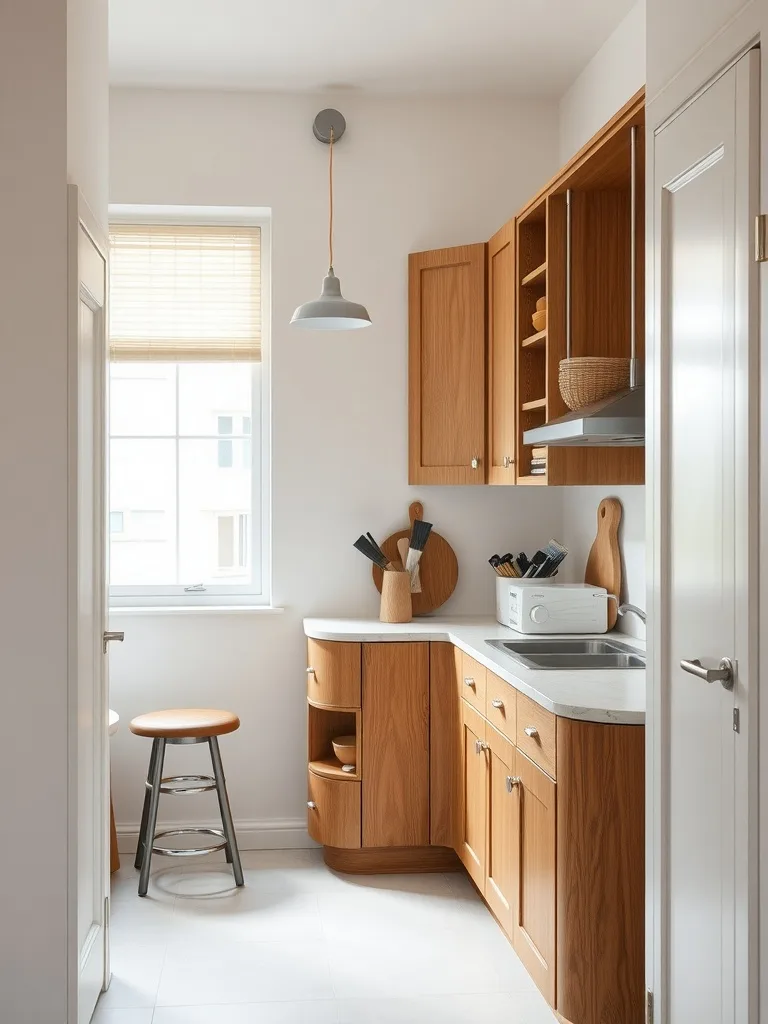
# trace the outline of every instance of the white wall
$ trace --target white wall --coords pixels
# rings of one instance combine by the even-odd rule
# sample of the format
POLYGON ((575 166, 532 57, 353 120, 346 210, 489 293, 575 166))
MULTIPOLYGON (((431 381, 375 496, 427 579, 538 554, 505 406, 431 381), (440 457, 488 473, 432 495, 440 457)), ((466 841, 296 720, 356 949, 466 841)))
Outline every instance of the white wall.
POLYGON ((560 128, 560 161, 565 163, 608 121, 623 104, 645 84, 646 45, 645 47, 646 0, 638 0, 560 100, 559 116, 560 128))
POLYGON ((108 0, 67 0, 67 129, 68 133, 67 162, 68 181, 77 184, 98 222, 106 229, 108 221, 108 151, 109 147, 108 116, 109 93, 108 84, 108 0))
MULTIPOLYGON (((0 772, 4 778, 2 812, 4 840, 0 852, 0 1020, 11 1022, 64 1022, 67 1002, 67 818, 68 720, 67 697, 68 640, 67 619, 67 194, 68 150, 74 167, 89 171, 89 182, 106 182, 106 165, 96 165, 76 141, 67 141, 68 6, 65 0, 27 0, 3 5, 0 38, 0 136, 4 142, 0 159, 0 390, 0 461, 4 498, 0 506, 0 716, 4 724, 0 753, 0 772)), ((91 104, 107 86, 92 76, 90 88, 72 107, 82 123, 94 113, 91 104)), ((70 40, 80 24, 76 18, 69 28, 70 40)))
MULTIPOLYGON (((407 252, 486 239, 557 169, 557 111, 556 104, 366 99, 351 93, 334 97, 116 90, 111 98, 111 202, 120 203, 267 206, 273 210, 273 546, 275 603, 287 607, 282 617, 223 613, 140 616, 114 614, 111 625, 126 629, 126 643, 112 649, 112 704, 124 719, 163 706, 205 704, 232 708, 242 716, 242 730, 222 743, 235 816, 242 822, 277 828, 278 842, 292 841, 279 825, 302 826, 305 819, 305 647, 300 620, 307 614, 377 614, 377 598, 367 565, 351 544, 366 529, 382 538, 406 522, 409 501, 423 498, 426 516, 456 548, 460 565, 460 584, 446 611, 465 613, 493 611, 493 579, 486 560, 497 548, 535 547, 558 533, 562 514, 558 496, 527 489, 407 487, 407 252), (367 304, 375 325, 360 333, 326 334, 296 331, 288 323, 295 306, 318 293, 327 263, 327 152, 310 131, 315 112, 329 104, 338 105, 348 120, 348 130, 336 153, 336 267, 346 296, 367 304)), ((118 824, 124 828, 138 823, 148 744, 122 729, 113 741, 113 781, 118 824)), ((215 817, 214 802, 166 800, 161 818, 215 817)), ((197 764, 202 751, 181 749, 173 763, 197 764)))

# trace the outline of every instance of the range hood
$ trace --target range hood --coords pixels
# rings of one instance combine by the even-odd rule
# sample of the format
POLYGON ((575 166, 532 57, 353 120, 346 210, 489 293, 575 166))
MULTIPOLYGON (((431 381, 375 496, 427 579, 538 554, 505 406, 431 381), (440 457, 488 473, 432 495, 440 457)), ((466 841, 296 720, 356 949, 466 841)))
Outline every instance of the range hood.
MULTIPOLYGON (((564 447, 615 446, 643 446, 645 442, 645 388, 642 383, 643 369, 636 355, 636 244, 637 202, 637 128, 633 126, 630 133, 630 221, 629 388, 613 394, 543 425, 524 431, 523 444, 527 445, 564 447)), ((569 359, 572 354, 571 259, 571 189, 566 192, 566 355, 569 359)))
POLYGON ((607 446, 641 446, 645 444, 645 388, 641 385, 609 396, 597 402, 569 413, 551 422, 524 432, 523 441, 524 445, 588 447, 592 445, 607 446))

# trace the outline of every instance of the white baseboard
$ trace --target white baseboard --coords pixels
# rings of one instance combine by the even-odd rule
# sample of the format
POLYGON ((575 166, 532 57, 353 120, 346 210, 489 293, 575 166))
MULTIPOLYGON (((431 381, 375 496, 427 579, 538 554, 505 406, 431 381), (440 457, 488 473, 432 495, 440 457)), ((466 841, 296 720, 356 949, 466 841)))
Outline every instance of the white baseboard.
MULTIPOLYGON (((308 835, 305 818, 295 819, 247 820, 235 821, 235 828, 240 851, 257 850, 301 849, 317 848, 317 844, 308 835)), ((120 854, 130 854, 135 852, 139 833, 139 824, 117 824, 118 847, 120 854)), ((179 828, 194 827, 222 828, 219 820, 188 822, 158 822, 157 831, 179 828)))

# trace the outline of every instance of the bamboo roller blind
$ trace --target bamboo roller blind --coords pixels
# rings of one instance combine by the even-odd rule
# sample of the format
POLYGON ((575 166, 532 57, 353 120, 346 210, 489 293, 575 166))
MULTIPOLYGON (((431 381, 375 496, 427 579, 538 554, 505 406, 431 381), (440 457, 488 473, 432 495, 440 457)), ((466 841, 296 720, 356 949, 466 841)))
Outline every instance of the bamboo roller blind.
POLYGON ((258 361, 261 357, 261 314, 260 229, 256 227, 152 225, 116 225, 110 227, 110 359, 118 361, 258 361))

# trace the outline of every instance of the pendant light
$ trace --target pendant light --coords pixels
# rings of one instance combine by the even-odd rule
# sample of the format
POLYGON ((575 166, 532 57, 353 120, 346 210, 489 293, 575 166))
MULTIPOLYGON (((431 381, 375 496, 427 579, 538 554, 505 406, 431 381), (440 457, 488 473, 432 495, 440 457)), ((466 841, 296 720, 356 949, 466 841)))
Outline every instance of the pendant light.
POLYGON ((317 115, 313 127, 314 136, 320 141, 329 145, 329 273, 324 279, 320 297, 300 305, 293 314, 291 323, 303 328, 318 330, 347 330, 370 326, 371 320, 365 306, 347 300, 342 296, 339 279, 335 276, 333 266, 333 147, 343 134, 347 123, 339 111, 327 108, 317 115))

